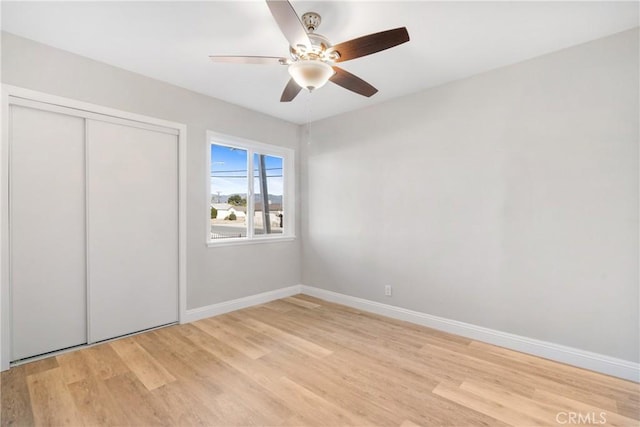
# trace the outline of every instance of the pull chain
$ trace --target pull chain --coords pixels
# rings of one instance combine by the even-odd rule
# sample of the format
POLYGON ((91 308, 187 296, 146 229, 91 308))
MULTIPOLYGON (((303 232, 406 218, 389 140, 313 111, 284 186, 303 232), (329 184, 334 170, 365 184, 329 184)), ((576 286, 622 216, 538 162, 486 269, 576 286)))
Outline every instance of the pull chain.
POLYGON ((311 125, 311 114, 312 98, 312 94, 308 93, 306 97, 306 121, 304 133, 307 145, 311 145, 311 136, 310 132, 311 128, 310 123, 311 125))

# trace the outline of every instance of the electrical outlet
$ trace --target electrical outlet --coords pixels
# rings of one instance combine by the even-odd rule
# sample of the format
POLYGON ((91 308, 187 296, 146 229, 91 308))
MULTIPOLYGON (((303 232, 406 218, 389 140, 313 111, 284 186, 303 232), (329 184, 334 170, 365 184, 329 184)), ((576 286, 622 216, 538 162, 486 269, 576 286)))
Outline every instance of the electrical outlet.
POLYGON ((386 285, 385 288, 385 295, 387 296, 391 296, 392 294, 392 286, 390 285, 386 285))

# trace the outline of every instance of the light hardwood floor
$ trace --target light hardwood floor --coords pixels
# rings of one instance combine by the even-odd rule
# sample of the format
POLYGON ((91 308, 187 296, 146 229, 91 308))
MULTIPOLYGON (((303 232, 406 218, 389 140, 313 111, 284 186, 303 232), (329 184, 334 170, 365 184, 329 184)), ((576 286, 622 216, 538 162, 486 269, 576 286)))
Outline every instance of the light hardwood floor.
POLYGON ((593 424, 610 426, 639 426, 639 384, 633 383, 425 328, 300 295, 188 324, 164 328, 12 368, 1 375, 1 425, 38 425, 185 425, 306 425, 335 426, 340 425, 429 426, 514 425, 527 426, 593 424))

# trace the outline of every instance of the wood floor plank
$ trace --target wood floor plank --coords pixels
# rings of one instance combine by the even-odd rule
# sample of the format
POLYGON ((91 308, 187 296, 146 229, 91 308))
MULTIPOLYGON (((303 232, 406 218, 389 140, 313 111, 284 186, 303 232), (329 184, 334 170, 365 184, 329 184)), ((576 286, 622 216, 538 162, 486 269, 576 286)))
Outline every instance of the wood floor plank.
POLYGON ((67 384, 69 384, 89 378, 91 375, 91 370, 85 358, 86 352, 81 350, 79 351, 74 351, 62 354, 56 357, 58 364, 62 370, 63 376, 67 384))
POLYGON ((129 420, 111 393, 104 381, 93 376, 89 377, 67 385, 67 387, 83 420, 84 424, 88 426, 125 426, 129 425, 129 420))
POLYGON ((226 382, 225 390, 229 390, 226 394, 230 397, 234 398, 253 411, 258 413, 262 423, 269 425, 281 425, 286 419, 290 418, 294 410, 287 398, 283 399, 278 394, 274 392, 276 382, 269 380, 266 384, 265 382, 259 383, 253 380, 242 379, 239 382, 237 378, 234 382, 226 382))
POLYGON ((270 354, 261 359, 266 364, 284 373, 286 377, 326 400, 336 405, 340 405, 349 401, 350 410, 360 417, 369 419, 369 423, 388 425, 394 424, 397 418, 393 412, 377 404, 376 399, 369 399, 369 393, 349 378, 350 366, 337 367, 323 359, 319 359, 304 355, 300 356, 294 356, 292 351, 276 354, 270 354), (290 363, 294 357, 300 357, 297 363, 290 363))
POLYGON ((176 325, 18 366, 0 375, 1 400, 0 426, 48 426, 52 425, 131 426, 327 426, 356 425, 363 426, 528 426, 557 425, 557 411, 605 414, 608 426, 640 426, 640 385, 416 325, 302 295, 298 295, 188 324, 176 325))
POLYGON ((485 360, 498 360, 499 364, 507 365, 519 370, 535 374, 537 378, 541 378, 583 389, 597 389, 600 395, 606 395, 611 396, 611 401, 615 400, 615 396, 625 396, 638 391, 638 384, 628 381, 618 381, 613 385, 609 380, 608 376, 580 368, 559 363, 538 357, 484 343, 474 342, 469 346, 474 355, 485 360), (480 352, 474 352, 479 348, 484 350, 480 352))
POLYGON ((115 376, 129 372, 129 369, 122 360, 108 343, 105 343, 79 350, 84 354, 85 362, 88 366, 93 376, 100 379, 105 380, 115 376))
POLYGON ((235 396, 224 393, 215 397, 212 403, 225 421, 220 425, 233 426, 258 426, 263 425, 260 415, 256 413, 237 399, 235 396))
POLYGON ((56 357, 50 357, 43 359, 27 363, 20 366, 24 369, 27 376, 35 374, 56 368, 59 366, 56 357))
POLYGON ((623 416, 634 419, 640 419, 640 403, 631 401, 626 399, 624 400, 620 400, 616 402, 618 407, 617 413, 623 416))
POLYGON ((284 301, 305 308, 310 309, 314 309, 320 307, 321 305, 313 302, 298 298, 298 297, 293 296, 291 297, 285 298, 281 301, 284 301))
POLYGON ((294 309, 295 307, 293 304, 285 302, 284 300, 277 300, 267 303, 261 305, 261 306, 270 310, 276 311, 284 313, 288 312, 294 309))
POLYGON ((457 386, 442 383, 433 390, 434 394, 442 397, 479 412, 513 426, 541 426, 550 425, 542 419, 530 416, 521 412, 516 408, 505 406, 486 397, 469 392, 457 386))
POLYGON ((431 389, 438 384, 420 376, 400 370, 386 371, 379 359, 365 358, 359 353, 344 348, 329 358, 317 359, 308 356, 297 364, 289 363, 294 357, 285 353, 278 356, 271 354, 264 357, 265 362, 273 364, 290 378, 328 400, 338 404, 349 402, 350 409, 369 419, 369 424, 391 425, 397 422, 398 417, 410 416, 426 425, 465 425, 470 424, 495 426, 501 424, 496 420, 451 402, 445 401, 431 394, 431 389), (393 421, 386 422, 388 414, 392 414, 393 421))
POLYGON ((288 375, 288 378, 334 405, 339 406, 345 402, 349 402, 349 410, 363 420, 363 425, 369 425, 373 424, 382 425, 393 425, 397 421, 398 413, 387 409, 384 404, 380 405, 376 403, 377 399, 371 398, 371 394, 362 390, 354 383, 340 375, 327 375, 325 370, 302 373, 299 368, 297 371, 288 375))
POLYGON ((234 334, 226 329, 224 324, 217 322, 215 318, 210 318, 194 322, 193 325, 199 328, 208 334, 224 342, 230 346, 245 354, 252 359, 256 359, 270 352, 270 350, 262 347, 245 339, 242 337, 234 334))
POLYGON ((404 416, 412 416, 416 420, 425 425, 502 425, 498 421, 452 401, 447 401, 434 394, 433 390, 437 384, 433 379, 419 375, 414 378, 414 373, 409 374, 402 370, 390 371, 380 370, 380 359, 366 358, 361 354, 352 350, 344 350, 334 356, 338 365, 351 367, 349 373, 342 372, 362 392, 366 392, 370 399, 384 404, 387 409, 404 416), (395 374, 398 376, 392 382, 388 379, 395 374))
POLYGON ((225 327, 230 332, 242 337, 247 340, 265 349, 269 350, 269 352, 279 349, 284 345, 263 334, 255 330, 248 327, 244 324, 244 319, 239 319, 235 318, 233 313, 229 313, 224 315, 215 317, 216 321, 225 327))
POLYGON ((364 419, 357 414, 350 412, 347 408, 343 408, 333 404, 307 389, 286 377, 282 377, 279 381, 280 390, 279 392, 281 396, 285 396, 298 415, 305 420, 305 425, 318 425, 322 426, 331 425, 367 425, 364 419))
POLYGON ((123 411, 131 426, 143 426, 147 425, 162 426, 168 426, 172 425, 169 413, 172 408, 165 407, 144 385, 132 371, 128 373, 119 375, 110 378, 104 381, 106 386, 110 391, 119 408, 123 411))
POLYGON ((525 397, 515 393, 494 386, 489 384, 470 381, 466 381, 461 384, 459 388, 497 403, 503 407, 516 408, 521 413, 536 419, 542 420, 544 425, 551 425, 557 422, 556 417, 557 413, 561 410, 558 406, 543 401, 525 397))
POLYGON ((61 426, 76 426, 83 425, 81 417, 65 383, 61 368, 57 368, 45 370, 28 376, 27 381, 34 418, 34 424, 38 425, 61 426))
MULTIPOLYGON (((275 382, 282 374, 265 365, 259 360, 252 359, 244 353, 197 328, 193 328, 188 339, 201 348, 208 356, 197 354, 197 359, 201 360, 210 359, 210 363, 216 364, 213 369, 207 367, 206 371, 211 375, 210 379, 218 386, 225 390, 225 396, 221 402, 229 398, 234 397, 245 406, 244 412, 248 415, 258 410, 262 417, 270 425, 280 424, 283 420, 289 417, 291 413, 281 402, 273 398, 269 391, 275 382)), ((214 404, 221 404, 216 400, 214 404)))
POLYGON ((220 378, 224 370, 226 375, 232 375, 226 367, 218 360, 205 351, 194 347, 192 343, 183 344, 180 340, 177 342, 170 337, 157 333, 159 331, 154 331, 153 333, 145 334, 138 339, 139 344, 149 352, 172 375, 178 380, 186 380, 201 381, 207 384, 207 393, 212 394, 218 394, 222 392, 222 389, 216 385, 217 381, 212 381, 212 378, 220 378), (188 345, 192 347, 187 349, 188 345))
POLYGON ((153 390, 151 394, 164 406, 171 409, 168 413, 172 425, 179 426, 205 426, 217 424, 223 421, 208 407, 201 401, 194 396, 189 389, 183 383, 173 382, 153 390))
POLYGON ((23 366, 18 366, 2 373, 2 378, 0 388, 0 403, 2 410, 0 414, 0 426, 11 426, 32 425, 35 423, 33 415, 31 402, 28 388, 26 370, 23 366))
POLYGON ((176 379, 131 337, 110 342, 110 345, 120 357, 123 361, 145 386, 149 391, 176 380, 176 379))
POLYGON ((283 331, 281 329, 275 328, 267 324, 254 319, 247 319, 245 323, 248 326, 264 334, 280 341, 288 344, 302 352, 307 353, 315 357, 323 357, 332 353, 332 351, 324 348, 314 343, 283 331))
POLYGON ((267 388, 275 381, 281 377, 282 373, 260 363, 260 361, 252 359, 242 353, 211 336, 203 332, 199 334, 194 334, 189 336, 189 340, 210 354, 215 358, 249 379, 267 388))
MULTIPOLYGON (((628 396, 629 393, 613 390, 609 387, 603 387, 603 382, 607 383, 607 376, 514 351, 482 343, 473 342, 470 346, 468 352, 473 358, 488 361, 502 367, 508 367, 513 374, 509 376, 515 381, 530 385, 535 384, 535 388, 563 395, 584 403, 595 405, 614 412, 618 411, 618 398, 628 396), (576 385, 577 380, 580 384, 576 385)), ((627 387, 631 382, 621 380, 616 382, 619 387, 627 387)), ((640 387, 636 383, 635 389, 636 395, 640 387)), ((640 413, 637 409, 634 413, 640 413)))
POLYGON ((260 332, 259 329, 251 329, 246 322, 248 317, 267 324, 272 327, 279 329, 287 333, 312 342, 329 351, 334 351, 338 348, 330 338, 331 334, 335 331, 335 327, 322 321, 318 322, 314 322, 312 318, 305 316, 310 311, 295 307, 292 311, 285 313, 272 313, 267 315, 267 309, 258 306, 256 309, 243 315, 242 317, 237 317, 234 313, 229 314, 229 318, 233 319, 254 332, 270 339, 272 344, 279 345, 287 345, 285 341, 275 340, 271 337, 260 332))

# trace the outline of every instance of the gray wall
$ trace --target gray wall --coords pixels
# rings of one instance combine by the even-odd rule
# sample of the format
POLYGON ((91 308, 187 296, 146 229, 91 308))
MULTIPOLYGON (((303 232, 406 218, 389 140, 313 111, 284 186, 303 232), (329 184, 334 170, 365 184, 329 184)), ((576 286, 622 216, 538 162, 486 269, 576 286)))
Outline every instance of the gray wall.
POLYGON ((188 307, 193 308, 294 284, 301 283, 638 362, 638 110, 638 30, 634 30, 314 124, 306 129, 208 97, 5 33, 2 40, 2 82, 186 124, 188 133, 188 307), (301 140, 301 238, 293 242, 207 249, 203 231, 207 210, 205 198, 205 133, 207 129, 296 149, 301 140), (394 286, 393 297, 382 296, 386 283, 394 286))
POLYGON ((194 308, 300 283, 300 239, 292 242, 213 248, 207 248, 205 242, 205 223, 208 212, 206 198, 206 129, 267 143, 298 149, 298 127, 293 124, 155 80, 3 32, 2 37, 2 82, 52 94, 154 117, 187 124, 187 173, 188 177, 187 214, 187 254, 188 308, 194 308))
POLYGON ((638 141, 639 137, 638 30, 632 30, 372 107, 311 124, 303 141, 303 283, 308 285, 637 362, 639 358, 638 223, 638 141), (385 297, 382 287, 393 284, 393 297, 385 297))

